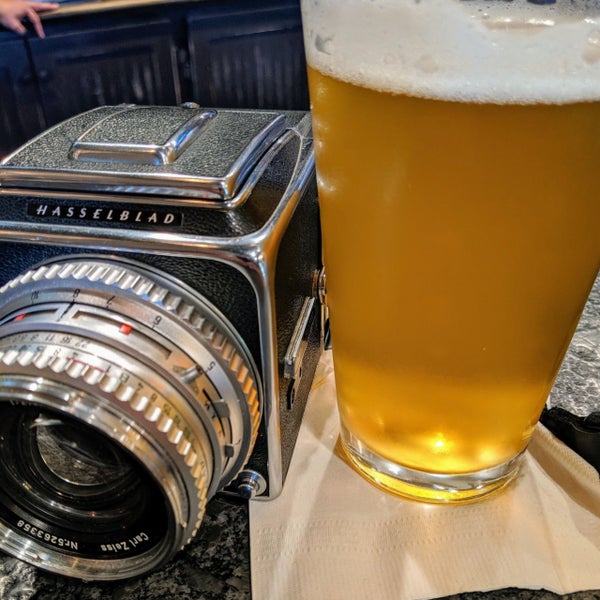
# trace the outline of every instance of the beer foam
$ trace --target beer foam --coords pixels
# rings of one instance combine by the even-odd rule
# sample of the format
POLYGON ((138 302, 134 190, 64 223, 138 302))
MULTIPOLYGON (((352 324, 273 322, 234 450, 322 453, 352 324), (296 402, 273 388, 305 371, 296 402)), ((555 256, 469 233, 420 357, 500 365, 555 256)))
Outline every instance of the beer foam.
POLYGON ((600 99, 600 0, 573 0, 567 4, 561 0, 554 4, 541 4, 527 0, 346 0, 304 0, 303 15, 307 61, 310 66, 326 74, 354 84, 382 91, 460 101, 506 103, 562 103, 600 99))

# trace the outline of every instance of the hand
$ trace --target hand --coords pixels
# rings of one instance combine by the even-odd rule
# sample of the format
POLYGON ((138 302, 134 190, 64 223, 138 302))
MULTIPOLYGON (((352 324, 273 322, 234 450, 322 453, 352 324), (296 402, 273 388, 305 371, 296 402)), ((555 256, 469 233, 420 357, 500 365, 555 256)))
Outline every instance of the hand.
POLYGON ((25 0, 0 0, 0 24, 22 35, 27 31, 21 20, 26 18, 30 21, 39 37, 45 37, 44 31, 38 13, 44 11, 58 8, 58 4, 51 2, 41 2, 25 0))

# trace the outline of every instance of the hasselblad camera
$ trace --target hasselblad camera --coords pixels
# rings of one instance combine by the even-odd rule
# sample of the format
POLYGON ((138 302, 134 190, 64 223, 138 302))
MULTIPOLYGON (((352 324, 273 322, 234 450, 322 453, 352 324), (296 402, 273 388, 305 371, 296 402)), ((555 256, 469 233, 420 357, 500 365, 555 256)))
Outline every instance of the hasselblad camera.
POLYGON ((100 107, 74 117, 46 131, 0 162, 0 430, 0 549, 53 572, 88 580, 116 579, 134 576, 164 563, 191 540, 199 529, 207 501, 219 492, 260 499, 274 498, 281 490, 323 343, 324 318, 319 218, 309 113, 208 109, 190 103, 175 107, 125 105, 100 107))

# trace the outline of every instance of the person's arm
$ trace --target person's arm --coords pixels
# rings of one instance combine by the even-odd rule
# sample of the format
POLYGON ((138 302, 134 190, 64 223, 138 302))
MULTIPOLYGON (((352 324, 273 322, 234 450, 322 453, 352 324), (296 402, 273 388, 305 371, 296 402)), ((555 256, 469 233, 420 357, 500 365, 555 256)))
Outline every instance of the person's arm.
POLYGON ((59 4, 51 2, 40 2, 25 0, 0 0, 0 24, 22 35, 27 31, 22 22, 26 17, 32 24, 37 34, 41 37, 45 37, 43 27, 38 13, 43 11, 57 8, 59 4))

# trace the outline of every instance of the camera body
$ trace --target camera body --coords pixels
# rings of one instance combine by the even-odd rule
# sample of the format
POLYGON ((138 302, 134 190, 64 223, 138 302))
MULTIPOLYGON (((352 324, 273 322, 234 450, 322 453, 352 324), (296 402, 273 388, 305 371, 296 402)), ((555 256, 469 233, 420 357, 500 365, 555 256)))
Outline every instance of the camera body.
MULTIPOLYGON (((206 501, 219 491, 261 499, 275 498, 281 490, 323 343, 322 275, 319 216, 309 113, 242 110, 208 110, 188 103, 180 107, 110 106, 91 110, 53 127, 6 158, 0 165, 0 333, 0 405, 10 426, 0 449, 4 463, 12 461, 19 447, 28 449, 37 468, 6 468, 0 474, 6 495, 23 478, 40 479, 39 497, 49 488, 47 506, 38 511, 31 498, 15 509, 0 493, 0 526, 3 549, 25 561, 45 555, 44 568, 83 579, 119 579, 148 570, 167 560, 196 534, 206 501), (97 534, 82 534, 96 523, 86 512, 88 505, 106 506, 112 491, 143 481, 144 497, 141 522, 99 526, 97 534), (71 498, 55 516, 53 495, 71 498), (75 469, 86 470, 86 480, 72 475, 75 469), (163 519, 167 522, 155 531, 152 524, 163 519)), ((104 516, 127 511, 125 497, 104 516)))

